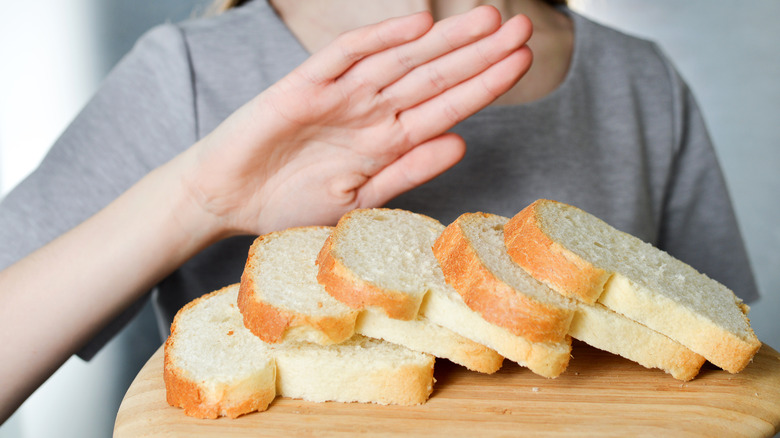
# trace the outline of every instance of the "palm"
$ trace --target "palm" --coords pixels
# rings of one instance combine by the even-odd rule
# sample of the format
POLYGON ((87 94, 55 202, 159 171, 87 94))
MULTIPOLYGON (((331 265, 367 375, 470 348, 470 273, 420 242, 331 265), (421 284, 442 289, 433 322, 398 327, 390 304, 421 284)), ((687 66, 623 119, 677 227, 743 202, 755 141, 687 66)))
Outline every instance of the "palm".
POLYGON ((231 116, 207 140, 201 158, 197 189, 207 201, 205 207, 227 221, 226 226, 237 232, 261 233, 290 226, 334 223, 342 214, 354 208, 381 205, 393 197, 436 176, 457 162, 465 150, 460 138, 443 133, 464 118, 482 108, 511 87, 530 64, 529 52, 520 49, 529 37, 530 27, 522 17, 501 25, 496 10, 481 7, 468 15, 442 21, 430 29, 430 18, 424 15, 395 19, 345 34, 231 116))

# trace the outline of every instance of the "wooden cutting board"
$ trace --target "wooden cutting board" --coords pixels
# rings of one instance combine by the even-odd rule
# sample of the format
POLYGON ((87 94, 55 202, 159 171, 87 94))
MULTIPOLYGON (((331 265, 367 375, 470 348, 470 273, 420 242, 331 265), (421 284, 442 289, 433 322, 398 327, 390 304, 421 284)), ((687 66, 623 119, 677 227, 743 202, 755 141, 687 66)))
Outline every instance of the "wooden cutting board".
POLYGON ((707 363, 695 380, 683 383, 657 370, 649 370, 627 360, 575 341, 572 360, 566 372, 556 379, 546 380, 508 361, 498 373, 491 375, 474 373, 444 360, 437 360, 435 375, 437 380, 431 399, 424 405, 409 407, 335 403, 313 403, 277 397, 266 412, 249 414, 235 419, 202 420, 185 416, 182 410, 168 406, 165 400, 162 348, 154 354, 132 383, 120 407, 113 435, 118 438, 161 437, 333 436, 352 435, 387 436, 550 436, 718 436, 771 436, 780 429, 780 353, 764 345, 747 368, 739 374, 732 375, 707 363))

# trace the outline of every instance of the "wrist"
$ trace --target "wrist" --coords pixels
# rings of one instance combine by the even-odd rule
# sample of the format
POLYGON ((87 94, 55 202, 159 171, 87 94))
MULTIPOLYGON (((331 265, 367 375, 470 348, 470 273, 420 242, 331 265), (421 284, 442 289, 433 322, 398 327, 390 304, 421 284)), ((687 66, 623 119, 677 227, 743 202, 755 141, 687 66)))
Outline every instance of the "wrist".
POLYGON ((162 194, 165 198, 164 220, 168 224, 167 228, 178 235, 182 245, 191 256, 212 244, 235 233, 227 226, 227 222, 223 217, 207 208, 208 202, 204 193, 200 190, 197 183, 199 178, 196 153, 191 149, 179 155, 163 166, 155 170, 163 174, 162 178, 166 179, 165 186, 170 188, 162 194))

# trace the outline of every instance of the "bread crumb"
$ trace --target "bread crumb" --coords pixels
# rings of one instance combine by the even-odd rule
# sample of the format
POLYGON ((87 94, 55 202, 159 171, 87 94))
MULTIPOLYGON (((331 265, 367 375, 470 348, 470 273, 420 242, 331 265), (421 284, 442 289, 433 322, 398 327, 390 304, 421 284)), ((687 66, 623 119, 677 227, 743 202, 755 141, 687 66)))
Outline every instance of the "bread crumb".
POLYGON ((532 390, 534 392, 539 392, 540 388, 537 387, 533 387, 532 390))
POLYGON ((323 307, 323 303, 322 302, 318 302, 317 305, 320 309, 321 308, 323 307))
POLYGON ((232 336, 234 333, 234 331, 232 330, 228 331, 227 334, 228 336, 232 336))

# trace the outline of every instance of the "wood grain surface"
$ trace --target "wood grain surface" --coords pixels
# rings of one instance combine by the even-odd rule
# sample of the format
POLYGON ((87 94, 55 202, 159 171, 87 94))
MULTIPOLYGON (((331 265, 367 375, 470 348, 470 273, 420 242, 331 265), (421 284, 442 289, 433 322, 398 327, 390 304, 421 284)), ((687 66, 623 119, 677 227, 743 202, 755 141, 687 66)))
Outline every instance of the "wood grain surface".
POLYGON ((185 416, 182 410, 167 405, 165 398, 162 348, 153 355, 130 386, 117 414, 114 436, 118 438, 153 437, 342 436, 357 435, 380 436, 649 436, 658 437, 681 436, 731 437, 736 436, 773 436, 780 428, 780 354, 765 344, 749 366, 740 374, 730 374, 707 363, 697 378, 689 382, 680 382, 657 370, 649 370, 627 360, 575 341, 572 360, 566 372, 556 379, 547 380, 507 360, 499 373, 491 375, 474 373, 444 360, 437 360, 435 375, 437 380, 433 394, 426 404, 412 407, 386 406, 352 403, 314 403, 278 397, 265 412, 253 413, 234 419, 203 420, 185 416))

